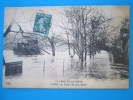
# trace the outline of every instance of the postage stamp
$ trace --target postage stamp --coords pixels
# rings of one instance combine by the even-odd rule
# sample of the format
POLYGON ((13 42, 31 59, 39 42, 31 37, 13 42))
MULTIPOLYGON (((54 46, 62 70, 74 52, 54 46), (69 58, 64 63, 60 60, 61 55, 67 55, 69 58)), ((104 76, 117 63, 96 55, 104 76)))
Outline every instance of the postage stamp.
POLYGON ((50 26, 51 26, 51 20, 52 16, 47 14, 41 13, 37 13, 36 16, 34 24, 33 32, 43 33, 44 34, 48 34, 50 26))

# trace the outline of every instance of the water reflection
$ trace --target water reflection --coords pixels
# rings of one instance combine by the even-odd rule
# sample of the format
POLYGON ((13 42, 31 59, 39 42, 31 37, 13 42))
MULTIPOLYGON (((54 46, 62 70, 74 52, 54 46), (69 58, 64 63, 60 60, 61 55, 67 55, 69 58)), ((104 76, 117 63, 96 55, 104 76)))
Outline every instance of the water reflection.
MULTIPOLYGON (((98 80, 114 79, 128 79, 128 66, 125 66, 121 64, 117 64, 113 65, 109 60, 109 55, 107 52, 103 52, 99 54, 98 54, 92 59, 87 59, 86 63, 85 61, 82 68, 81 67, 81 61, 80 63, 79 59, 71 58, 73 59, 62 59, 54 57, 49 58, 47 59, 43 58, 44 55, 35 56, 29 57, 19 57, 19 61, 21 59, 23 62, 23 73, 20 75, 16 75, 18 79, 19 76, 22 79, 37 79, 52 78, 56 78, 79 79, 83 78, 86 79, 94 79, 98 80)), ((15 78, 15 74, 14 76, 6 77, 7 79, 10 78, 15 78)))
MULTIPOLYGON (((65 72, 68 74, 65 76, 72 78, 78 78, 76 79, 80 78, 93 79, 100 79, 104 80, 109 79, 128 79, 128 66, 127 66, 120 64, 114 64, 114 65, 109 61, 109 57, 107 52, 104 52, 101 56, 101 54, 93 59, 90 60, 84 63, 84 65, 83 70, 80 70, 80 61, 75 59, 71 60, 70 64, 71 63, 72 63, 71 66, 72 68, 70 69, 74 72, 65 72)), ((69 64, 68 66, 70 66, 69 64)))

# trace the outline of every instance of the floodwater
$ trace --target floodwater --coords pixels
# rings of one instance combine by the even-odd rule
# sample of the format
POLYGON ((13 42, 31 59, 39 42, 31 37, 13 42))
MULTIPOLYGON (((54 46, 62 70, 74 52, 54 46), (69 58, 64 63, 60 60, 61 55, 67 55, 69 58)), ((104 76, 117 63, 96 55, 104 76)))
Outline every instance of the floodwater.
MULTIPOLYGON (((26 56, 21 57, 14 55, 12 51, 4 51, 4 55, 6 63, 20 61, 24 62, 22 68, 23 66, 22 74, 19 74, 10 76, 6 76, 5 79, 49 79, 83 79, 90 80, 88 79, 101 80, 115 80, 119 79, 121 80, 128 79, 128 66, 123 66, 125 65, 119 64, 113 65, 109 60, 109 54, 105 51, 101 51, 101 53, 97 54, 96 55, 94 58, 90 59, 88 58, 86 62, 85 61, 82 68, 80 62, 76 56, 72 58, 71 59, 68 55, 68 52, 56 52, 56 56, 54 57, 53 57, 50 55, 44 55, 30 56, 24 57, 26 56)), ((5 66, 3 69, 3 75, 5 72, 5 66)))

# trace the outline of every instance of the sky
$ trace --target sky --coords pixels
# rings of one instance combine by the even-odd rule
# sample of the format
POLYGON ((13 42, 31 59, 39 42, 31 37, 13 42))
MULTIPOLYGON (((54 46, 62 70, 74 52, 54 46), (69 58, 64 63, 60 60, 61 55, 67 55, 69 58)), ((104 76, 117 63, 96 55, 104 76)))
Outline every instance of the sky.
MULTIPOLYGON (((5 8, 4 17, 4 32, 8 26, 12 21, 15 22, 16 22, 21 25, 22 29, 27 32, 32 32, 33 30, 34 21, 36 13, 39 12, 45 13, 47 14, 51 14, 52 16, 52 25, 50 31, 50 33, 54 33, 52 32, 58 33, 62 33, 63 31, 64 30, 59 27, 60 26, 64 25, 62 23, 63 19, 64 21, 63 17, 64 19, 63 11, 69 7, 71 6, 47 6, 43 7, 9 7, 5 8)), ((111 6, 111 5, 109 6, 105 5, 107 6, 102 5, 104 6, 100 5, 102 6, 93 6, 91 7, 96 7, 100 12, 104 13, 107 17, 111 17, 115 18, 112 22, 114 25, 119 26, 123 18, 131 16, 130 15, 130 10, 129 6, 113 6, 115 5, 111 6)), ((18 30, 18 27, 14 25, 12 28, 12 30, 18 30)), ((89 7, 91 6, 86 6, 89 7)))

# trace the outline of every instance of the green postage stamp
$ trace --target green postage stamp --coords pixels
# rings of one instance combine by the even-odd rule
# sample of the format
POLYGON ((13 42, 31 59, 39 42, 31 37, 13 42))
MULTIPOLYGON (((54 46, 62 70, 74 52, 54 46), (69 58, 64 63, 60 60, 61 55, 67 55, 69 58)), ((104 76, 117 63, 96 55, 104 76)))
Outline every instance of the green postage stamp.
POLYGON ((52 16, 47 14, 41 13, 37 13, 36 16, 34 23, 33 33, 34 32, 43 33, 44 34, 48 34, 51 24, 51 22, 52 16))

